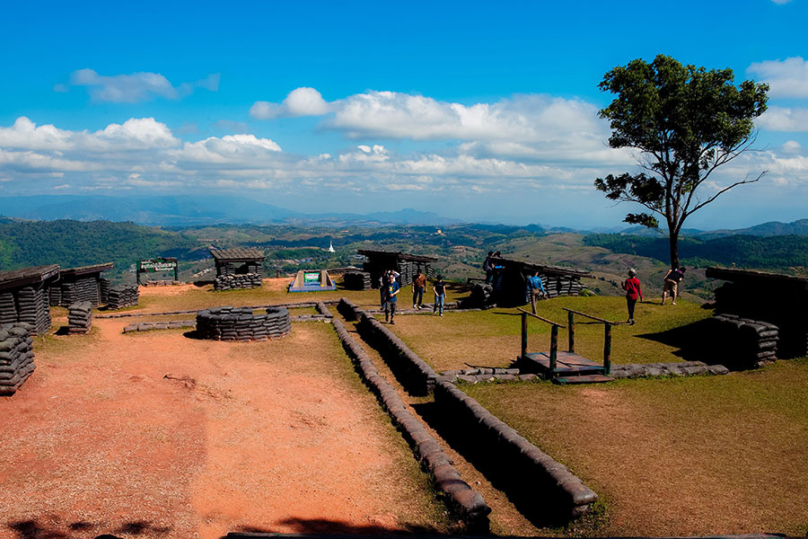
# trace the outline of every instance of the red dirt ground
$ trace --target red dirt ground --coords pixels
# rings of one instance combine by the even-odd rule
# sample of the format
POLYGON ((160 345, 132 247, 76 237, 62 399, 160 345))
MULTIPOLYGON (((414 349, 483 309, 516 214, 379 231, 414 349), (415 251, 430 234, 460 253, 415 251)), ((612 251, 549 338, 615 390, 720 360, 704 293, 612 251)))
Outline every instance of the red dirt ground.
POLYGON ((96 320, 92 336, 53 337, 51 342, 35 344, 37 371, 14 397, 0 399, 0 538, 91 537, 104 533, 126 536, 217 538, 232 530, 277 532, 389 530, 424 525, 428 494, 402 463, 402 451, 395 444, 395 433, 367 392, 344 373, 350 369, 328 325, 317 323, 295 323, 292 336, 268 343, 224 343, 190 339, 178 330, 121 335, 127 320, 96 320))

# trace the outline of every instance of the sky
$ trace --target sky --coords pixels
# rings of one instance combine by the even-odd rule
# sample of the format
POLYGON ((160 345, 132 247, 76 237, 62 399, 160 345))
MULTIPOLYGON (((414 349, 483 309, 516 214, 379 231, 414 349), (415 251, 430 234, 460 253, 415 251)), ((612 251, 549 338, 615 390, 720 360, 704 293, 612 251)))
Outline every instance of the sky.
POLYGON ((608 148, 609 125, 596 114, 615 97, 597 89, 606 72, 640 57, 649 62, 659 53, 708 69, 733 69, 736 83, 749 79, 770 84, 769 109, 757 121, 754 149, 723 167, 703 190, 706 198, 728 183, 767 172, 759 182, 733 189, 689 218, 685 227, 706 229, 748 226, 770 220, 791 221, 808 216, 808 40, 804 37, 808 0, 681 2, 355 2, 17 2, 4 5, 0 28, 0 195, 99 195, 116 196, 174 194, 237 195, 302 212, 376 212, 412 208, 462 220, 591 228, 619 226, 625 214, 640 208, 609 201, 592 186, 596 177, 637 171, 637 152, 608 148))

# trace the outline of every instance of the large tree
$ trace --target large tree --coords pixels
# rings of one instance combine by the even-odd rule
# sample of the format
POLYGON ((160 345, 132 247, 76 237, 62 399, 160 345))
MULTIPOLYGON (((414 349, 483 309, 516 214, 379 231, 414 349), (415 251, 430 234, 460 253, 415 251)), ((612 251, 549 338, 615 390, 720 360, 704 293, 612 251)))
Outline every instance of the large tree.
POLYGON ((610 120, 612 132, 609 143, 612 148, 634 148, 640 151, 637 158, 642 173, 611 175, 595 180, 595 187, 612 200, 639 203, 650 212, 628 214, 624 222, 659 228, 658 215, 667 222, 672 267, 679 267, 678 240, 682 226, 687 217, 712 202, 720 195, 739 185, 757 182, 765 173, 745 177, 705 193, 696 193, 717 168, 731 161, 749 149, 754 140, 754 119, 766 110, 768 86, 748 80, 735 87, 732 69, 708 70, 690 65, 685 66, 671 57, 658 55, 651 64, 639 59, 609 71, 599 85, 600 89, 618 95, 610 105, 599 112, 600 117, 610 120))

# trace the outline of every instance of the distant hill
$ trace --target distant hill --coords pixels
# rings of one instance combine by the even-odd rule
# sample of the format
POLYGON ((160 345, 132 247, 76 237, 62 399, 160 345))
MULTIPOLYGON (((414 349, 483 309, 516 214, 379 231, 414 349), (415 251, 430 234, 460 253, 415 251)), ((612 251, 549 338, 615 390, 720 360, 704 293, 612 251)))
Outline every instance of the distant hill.
POLYGON ((808 236, 808 219, 802 219, 789 223, 784 223, 777 221, 768 222, 748 228, 731 230, 719 230, 701 233, 699 237, 709 239, 733 235, 743 235, 767 237, 792 235, 797 236, 808 236))
POLYGON ((66 220, 89 221, 104 220, 120 222, 131 222, 147 226, 178 227, 200 226, 220 224, 277 224, 282 223, 333 226, 342 226, 346 224, 373 226, 396 225, 445 225, 460 222, 455 219, 444 218, 434 213, 407 209, 389 212, 376 212, 364 215, 348 213, 304 214, 238 196, 204 196, 200 195, 112 197, 108 196, 61 196, 45 195, 25 197, 0 197, 0 215, 33 220, 66 220))

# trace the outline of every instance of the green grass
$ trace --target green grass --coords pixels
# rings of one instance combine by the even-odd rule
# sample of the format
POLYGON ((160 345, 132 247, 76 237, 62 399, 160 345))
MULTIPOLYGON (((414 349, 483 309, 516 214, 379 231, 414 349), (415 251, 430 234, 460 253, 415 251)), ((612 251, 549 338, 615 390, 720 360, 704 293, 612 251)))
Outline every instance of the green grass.
MULTIPOLYGON (((461 313, 446 312, 443 318, 425 315, 397 317, 394 330, 413 350, 438 371, 467 368, 467 364, 478 366, 504 367, 510 364, 520 352, 521 340, 521 326, 520 313, 515 309, 502 309, 497 308, 484 311, 461 313)), ((675 346, 658 341, 667 332, 709 317, 713 313, 694 303, 679 301, 676 306, 647 303, 638 304, 635 314, 636 326, 620 325, 612 329, 612 362, 616 364, 637 363, 673 362, 683 361, 676 353, 680 350, 675 346)), ((564 307, 583 312, 608 320, 623 321, 627 318, 625 299, 616 297, 564 297, 540 302, 537 309, 540 316, 567 325, 567 313, 564 307)), ((576 317, 576 352, 594 361, 602 362, 604 334, 603 324, 576 317)), ((529 317, 529 352, 549 351, 551 326, 529 317)), ((559 350, 568 349, 567 330, 559 331, 559 350)))
POLYGON ((808 488, 808 358, 779 362, 762 370, 737 373, 719 377, 695 377, 654 380, 623 381, 599 386, 556 386, 549 383, 480 385, 462 385, 462 389, 561 463, 567 465, 600 495, 607 508, 607 517, 590 533, 608 535, 681 535, 774 532, 803 537, 808 529, 808 514, 805 504, 808 488))

